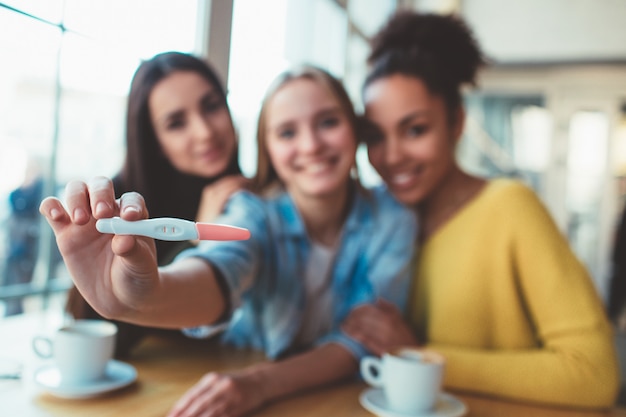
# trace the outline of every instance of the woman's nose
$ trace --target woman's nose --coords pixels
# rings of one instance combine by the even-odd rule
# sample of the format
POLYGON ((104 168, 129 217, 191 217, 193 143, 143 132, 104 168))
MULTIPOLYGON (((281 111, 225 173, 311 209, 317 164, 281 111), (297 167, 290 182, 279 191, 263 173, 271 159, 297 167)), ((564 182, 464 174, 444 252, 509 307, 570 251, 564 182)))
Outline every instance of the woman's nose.
POLYGON ((384 155, 386 164, 391 165, 397 164, 402 158, 402 153, 398 141, 390 140, 385 143, 384 151, 384 155))
POLYGON ((192 127, 192 131, 194 139, 203 141, 212 139, 213 133, 213 128, 210 122, 203 117, 199 116, 193 118, 192 127))
POLYGON ((313 153, 317 151, 320 147, 321 141, 314 129, 307 129, 303 130, 301 136, 298 141, 298 147, 301 152, 309 153, 313 153))

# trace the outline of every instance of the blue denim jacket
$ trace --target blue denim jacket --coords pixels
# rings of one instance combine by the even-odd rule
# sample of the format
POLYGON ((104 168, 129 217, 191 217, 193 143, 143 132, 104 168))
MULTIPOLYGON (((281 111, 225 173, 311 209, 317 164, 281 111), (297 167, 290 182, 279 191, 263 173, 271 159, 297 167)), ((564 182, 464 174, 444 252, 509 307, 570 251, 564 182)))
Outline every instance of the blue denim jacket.
MULTIPOLYGON (((178 258, 194 256, 204 258, 221 272, 230 290, 230 305, 234 312, 222 337, 224 342, 240 347, 250 347, 264 350, 268 357, 276 358, 290 348, 298 333, 304 310, 305 291, 303 279, 311 244, 301 217, 289 194, 284 192, 273 198, 264 199, 247 192, 239 192, 231 197, 224 212, 216 222, 248 228, 252 234, 250 240, 227 242, 206 241, 180 254, 178 258)), ((316 342, 316 345, 332 342, 340 343, 358 359, 368 353, 362 345, 341 332, 340 325, 350 311, 358 305, 373 302, 380 296, 404 309, 410 281, 410 267, 417 227, 414 215, 392 198, 386 189, 381 187, 370 190, 357 192, 343 230, 331 278, 331 289, 334 299, 333 330, 316 342)), ((202 337, 206 330, 205 326, 184 330, 191 337, 202 337)))

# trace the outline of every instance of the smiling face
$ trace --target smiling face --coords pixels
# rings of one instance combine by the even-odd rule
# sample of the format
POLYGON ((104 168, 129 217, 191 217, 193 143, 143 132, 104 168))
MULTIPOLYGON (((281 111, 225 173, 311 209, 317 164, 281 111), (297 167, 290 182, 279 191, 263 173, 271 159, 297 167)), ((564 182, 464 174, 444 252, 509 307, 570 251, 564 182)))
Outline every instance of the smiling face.
POLYGON ((304 78, 296 78, 283 85, 266 104, 265 121, 265 144, 269 158, 279 178, 296 201, 306 198, 330 197, 346 191, 351 169, 355 163, 356 142, 355 133, 346 113, 331 92, 312 79, 304 78))
POLYGON ((368 138, 368 152, 370 161, 397 199, 408 205, 416 205, 428 198, 436 188, 456 166, 455 158, 455 146, 461 131, 461 123, 452 126, 449 121, 446 104, 440 96, 431 94, 425 84, 417 78, 398 74, 373 81, 364 91, 366 116, 378 129, 372 138, 368 138))
POLYGON ((188 174, 207 178, 217 176, 226 170, 236 149, 236 139, 233 124, 225 101, 216 89, 203 77, 192 71, 175 71, 157 83, 150 94, 148 103, 153 127, 163 153, 177 170, 188 174))

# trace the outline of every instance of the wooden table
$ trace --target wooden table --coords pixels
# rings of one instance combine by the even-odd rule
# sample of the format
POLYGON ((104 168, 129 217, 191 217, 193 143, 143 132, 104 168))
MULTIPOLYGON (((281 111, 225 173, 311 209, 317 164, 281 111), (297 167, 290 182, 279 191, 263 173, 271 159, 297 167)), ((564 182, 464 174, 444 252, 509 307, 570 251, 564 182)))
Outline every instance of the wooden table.
MULTIPOLYGON (((263 355, 257 352, 228 350, 210 341, 201 341, 179 338, 153 336, 145 340, 128 360, 138 370, 138 380, 130 386, 96 398, 73 400, 57 398, 40 390, 34 383, 32 376, 35 369, 43 363, 32 354, 30 343, 35 334, 50 332, 60 326, 62 319, 61 315, 39 314, 0 320, 0 360, 10 358, 21 360, 25 364, 24 377, 20 380, 0 380, 0 417, 66 417, 81 416, 100 417, 135 416, 139 417, 164 416, 177 399, 205 373, 211 370, 223 371, 240 368, 264 359, 263 355)), ((254 416, 292 417, 329 416, 372 417, 359 403, 358 396, 367 386, 359 382, 351 382, 313 391, 281 400, 258 411, 254 416)), ((616 409, 604 412, 582 411, 551 407, 543 407, 498 400, 472 395, 453 393, 469 407, 468 417, 626 417, 626 409, 616 409)))

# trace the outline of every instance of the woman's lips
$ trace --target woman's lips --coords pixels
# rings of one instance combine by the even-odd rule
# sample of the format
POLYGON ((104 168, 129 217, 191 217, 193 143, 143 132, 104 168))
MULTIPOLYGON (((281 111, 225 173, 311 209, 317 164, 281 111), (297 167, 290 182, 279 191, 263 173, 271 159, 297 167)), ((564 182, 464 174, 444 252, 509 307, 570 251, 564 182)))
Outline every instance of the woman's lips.
POLYGON ((401 190, 405 190, 410 188, 414 186, 419 180, 423 171, 422 166, 417 168, 409 171, 404 171, 393 174, 388 176, 388 182, 391 187, 395 189, 401 190))
POLYGON ((209 162, 213 162, 217 161, 221 159, 223 155, 223 152, 221 148, 215 148, 210 150, 202 152, 198 154, 198 158, 203 161, 209 162))

